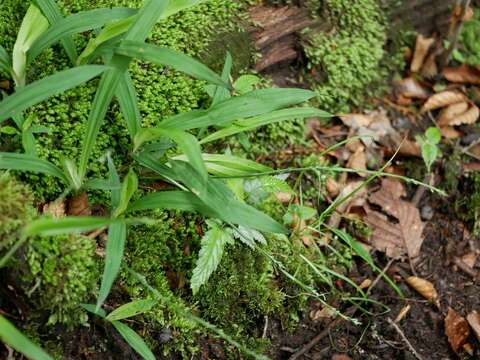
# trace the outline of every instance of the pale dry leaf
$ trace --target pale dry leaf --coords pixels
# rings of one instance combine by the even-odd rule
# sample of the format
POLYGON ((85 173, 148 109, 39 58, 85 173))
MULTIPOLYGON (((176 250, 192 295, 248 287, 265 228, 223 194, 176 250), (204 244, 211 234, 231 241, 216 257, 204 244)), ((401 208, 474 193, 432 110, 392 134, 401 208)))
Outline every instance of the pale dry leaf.
POLYGON ((468 110, 469 106, 467 102, 463 101, 458 103, 450 105, 441 111, 437 120, 438 125, 441 126, 446 126, 456 117, 462 114, 468 110))
POLYGON ((437 75, 439 70, 436 62, 436 58, 438 54, 437 52, 432 52, 426 59, 421 69, 421 75, 426 78, 433 78, 437 75))
POLYGON ((457 91, 442 91, 444 92, 437 93, 433 95, 426 101, 421 110, 423 112, 445 107, 454 104, 467 100, 466 99, 465 95, 457 91))
POLYGON ((364 289, 368 288, 372 284, 372 280, 371 280, 367 278, 366 279, 362 281, 362 282, 359 286, 360 289, 364 289))
POLYGON ((429 38, 425 37, 421 34, 418 34, 416 40, 415 49, 413 57, 410 68, 411 72, 418 72, 421 68, 428 53, 432 45, 434 44, 435 40, 434 38, 429 38))
POLYGON ((467 320, 475 335, 478 340, 480 341, 480 314, 475 310, 473 311, 467 315, 467 320))
POLYGON ((414 276, 410 276, 405 279, 406 283, 410 286, 426 299, 434 304, 439 308, 439 299, 438 294, 433 284, 429 281, 419 277, 414 276))
POLYGON ((361 114, 350 114, 342 116, 340 118, 345 125, 354 130, 358 129, 362 127, 368 127, 372 121, 372 118, 367 115, 361 114))
POLYGON ((475 265, 478 255, 476 252, 469 252, 461 257, 462 262, 466 264, 469 267, 473 269, 475 265))
POLYGON ((326 189, 329 195, 334 198, 335 197, 339 194, 340 190, 340 184, 331 177, 328 177, 326 180, 325 187, 326 185, 326 189))
POLYGON ((394 81, 394 87, 395 93, 397 97, 397 101, 401 97, 411 99, 424 99, 428 98, 431 94, 428 88, 424 86, 418 81, 412 77, 408 77, 400 80, 394 81))
POLYGON ((78 195, 71 197, 68 201, 68 209, 67 214, 71 216, 90 216, 92 213, 89 202, 87 193, 85 192, 78 195))
POLYGON ((472 7, 470 6, 468 6, 462 19, 463 23, 464 22, 468 21, 472 19, 474 15, 474 11, 472 7))
POLYGON ((441 134, 444 138, 451 139, 456 139, 458 138, 463 134, 454 128, 449 126, 441 126, 440 129, 441 134))
POLYGON ((397 258, 406 255, 411 259, 416 258, 420 253, 420 249, 423 242, 423 232, 424 224, 421 220, 419 211, 415 206, 408 202, 400 199, 399 194, 401 194, 400 190, 393 191, 387 186, 383 186, 380 190, 372 194, 368 200, 373 204, 380 206, 383 211, 390 216, 395 218, 398 222, 393 222, 384 214, 367 207, 365 208, 367 215, 364 220, 373 230, 373 232, 369 240, 371 244, 378 250, 386 253, 388 257, 397 258))
POLYGON ((52 216, 54 218, 60 218, 65 217, 66 213, 66 208, 65 203, 66 202, 57 200, 46 204, 43 207, 43 212, 44 214, 52 216))
POLYGON ((404 306, 400 311, 394 321, 394 323, 398 323, 402 321, 400 320, 403 320, 410 310, 411 309, 411 305, 407 304, 409 305, 404 306))
POLYGON ((367 175, 364 171, 368 168, 366 167, 367 159, 365 152, 365 148, 363 146, 359 146, 355 152, 351 155, 346 165, 347 168, 350 168, 355 170, 359 170, 361 171, 357 174, 362 177, 366 177, 367 175))
POLYGON ((388 178, 383 178, 381 182, 381 186, 383 191, 391 194, 393 198, 398 199, 402 198, 400 197, 406 196, 406 190, 404 185, 401 181, 391 178, 386 177, 388 178))
POLYGON ((453 126, 455 126, 465 124, 471 124, 475 123, 478 119, 480 114, 480 110, 479 109, 475 104, 471 104, 470 108, 464 113, 456 117, 451 121, 450 121, 448 125, 453 126))
POLYGON ((281 203, 283 204, 287 204, 291 201, 293 196, 292 193, 282 192, 277 192, 275 195, 276 199, 281 203))
POLYGON ((332 360, 352 360, 352 358, 347 355, 343 354, 334 354, 331 359, 332 360))
POLYGON ((470 333, 470 329, 468 324, 464 317, 459 314, 453 309, 449 307, 447 315, 444 322, 445 326, 445 332, 452 349, 456 352, 461 349, 464 344, 466 344, 468 337, 470 333))
POLYGON ((477 85, 480 84, 480 71, 476 68, 472 66, 466 64, 456 67, 448 67, 443 70, 442 74, 448 81, 456 83, 460 83, 477 85))
POLYGON ((313 321, 317 321, 321 319, 330 319, 334 317, 336 313, 334 309, 326 306, 321 309, 316 309, 311 311, 310 313, 310 317, 313 321))

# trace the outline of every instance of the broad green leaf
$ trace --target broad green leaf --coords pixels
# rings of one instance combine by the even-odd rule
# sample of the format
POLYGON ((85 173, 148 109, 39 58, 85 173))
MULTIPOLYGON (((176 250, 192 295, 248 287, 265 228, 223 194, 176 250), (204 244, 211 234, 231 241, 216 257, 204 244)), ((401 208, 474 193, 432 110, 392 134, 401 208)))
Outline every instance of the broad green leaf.
MULTIPOLYGON (((227 99, 231 96, 228 88, 217 86, 215 86, 211 107, 215 106, 222 101, 227 99)), ((227 50, 224 66, 222 72, 222 79, 225 83, 229 83, 230 79, 231 70, 233 65, 233 60, 231 54, 227 50)))
POLYGON ((17 87, 21 87, 25 85, 26 79, 27 53, 34 42, 40 35, 46 31, 49 25, 48 20, 44 17, 42 13, 36 6, 32 4, 29 7, 23 20, 17 36, 16 42, 15 42, 12 55, 12 60, 13 76, 17 87))
POLYGON ((183 130, 213 126, 227 126, 232 122, 239 119, 266 114, 279 109, 304 102, 315 96, 314 92, 308 90, 298 89, 276 88, 266 89, 256 90, 246 94, 228 99, 221 102, 207 110, 199 111, 195 112, 196 117, 191 117, 183 114, 172 117, 165 120, 160 123, 160 127, 165 128, 173 128, 183 130))
POLYGON ((254 117, 238 120, 230 126, 222 129, 209 135, 200 141, 201 144, 224 138, 229 136, 258 128, 258 127, 275 123, 282 121, 312 117, 318 117, 327 118, 332 116, 332 115, 321 110, 305 107, 303 108, 293 108, 280 110, 254 117))
POLYGON ((68 179, 60 168, 49 162, 29 155, 24 154, 8 153, 0 152, 0 169, 11 170, 15 170, 31 172, 40 173, 47 175, 56 177, 63 181, 66 184, 70 184, 68 179))
POLYGON ((126 325, 118 321, 112 321, 112 324, 131 347, 146 360, 155 360, 155 357, 151 351, 141 337, 134 331, 126 325))
POLYGON ((131 138, 134 139, 141 127, 141 116, 140 111, 138 105, 138 101, 136 92, 133 83, 132 78, 128 72, 124 74, 123 80, 122 78, 118 85, 116 93, 116 97, 119 103, 122 114, 125 119, 127 124, 127 128, 131 138))
POLYGON ((113 214, 113 217, 117 217, 122 214, 126 210, 131 199, 134 194, 138 188, 138 179, 134 171, 130 168, 128 173, 123 182, 119 200, 118 205, 113 214))
POLYGON ((160 192, 155 192, 144 196, 129 206, 128 211, 130 212, 142 210, 162 209, 186 211, 192 212, 196 211, 208 217, 215 217, 217 216, 215 212, 207 206, 191 192, 183 191, 164 191, 160 192))
POLYGON ((24 149, 26 154, 33 157, 37 157, 36 144, 35 138, 34 136, 31 128, 27 128, 29 129, 23 131, 22 134, 22 145, 24 149))
POLYGON ((44 50, 63 38, 75 34, 80 33, 99 28, 108 22, 126 18, 135 14, 138 10, 127 8, 114 8, 110 9, 106 8, 104 9, 97 9, 80 12, 70 16, 61 19, 57 21, 35 41, 28 52, 28 58, 30 62, 34 59, 44 50))
POLYGON ((202 157, 201 148, 197 140, 193 135, 183 131, 172 129, 163 129, 159 127, 146 129, 139 132, 135 139, 135 150, 143 143, 152 139, 157 139, 163 137, 169 138, 178 144, 179 148, 186 156, 194 168, 206 179, 209 176, 202 157))
POLYGON ((160 47, 142 42, 124 40, 115 48, 115 52, 118 54, 140 60, 147 61, 159 65, 167 66, 201 80, 204 80, 211 83, 228 88, 229 87, 228 82, 223 81, 222 78, 206 66, 191 57, 167 48, 160 48, 160 47))
POLYGON ((225 244, 233 242, 230 234, 214 222, 208 222, 211 228, 206 232, 201 241, 201 247, 196 265, 194 269, 190 284, 193 294, 196 294, 202 285, 206 283, 219 264, 223 255, 225 244))
POLYGON ((2 126, 4 127, 0 127, 0 133, 8 135, 15 135, 19 134, 19 131, 15 128, 11 126, 2 126))
POLYGON ((24 335, 12 324, 5 318, 0 314, 0 340, 8 345, 17 351, 21 353, 30 359, 35 360, 54 360, 44 350, 35 344, 24 335))
MULTIPOLYGON (((50 25, 54 25, 57 22, 61 20, 63 16, 59 7, 55 0, 31 0, 42 12, 44 16, 48 19, 50 25)), ((67 36, 62 39, 62 43, 69 58, 74 66, 77 56, 75 45, 71 37, 67 36)))
POLYGON ((236 81, 235 81, 233 86, 236 92, 240 94, 244 94, 254 90, 256 85, 260 83, 261 79, 257 76, 249 74, 240 76, 236 81))
POLYGON ((110 292, 112 286, 120 270, 122 260, 123 256, 127 233, 127 226, 123 223, 115 223, 110 225, 108 235, 106 250, 105 264, 98 299, 97 298, 96 310, 100 309, 110 292))
POLYGON ((243 226, 239 226, 238 228, 232 228, 232 235, 237 239, 241 241, 251 248, 254 249, 257 242, 263 245, 268 244, 263 234, 256 230, 248 228, 243 226))
POLYGON ((438 144, 441 140, 441 133, 439 129, 435 127, 431 127, 427 129, 425 133, 425 137, 427 141, 433 144, 438 144))
POLYGON ((105 71, 107 67, 99 65, 88 65, 65 70, 44 78, 21 88, 0 102, 0 123, 5 120, 24 110, 45 100, 52 96, 66 91, 90 80, 105 71))
POLYGON ((432 171, 431 170, 431 167, 438 155, 438 146, 429 142, 423 142, 421 146, 421 151, 423 159, 427 167, 428 172, 432 171))
POLYGON ((11 60, 10 56, 4 48, 0 45, 0 72, 4 73, 6 75, 12 76, 12 67, 11 60))
POLYGON ((41 218, 33 221, 24 227, 24 234, 28 236, 38 235, 43 236, 50 236, 75 233, 80 233, 93 230, 113 224, 120 224, 124 222, 123 220, 98 217, 66 217, 62 218, 41 218))
POLYGON ((150 299, 146 299, 144 300, 136 300, 123 305, 112 311, 106 318, 109 321, 113 321, 120 320, 138 315, 146 312, 150 310, 158 301, 150 299))

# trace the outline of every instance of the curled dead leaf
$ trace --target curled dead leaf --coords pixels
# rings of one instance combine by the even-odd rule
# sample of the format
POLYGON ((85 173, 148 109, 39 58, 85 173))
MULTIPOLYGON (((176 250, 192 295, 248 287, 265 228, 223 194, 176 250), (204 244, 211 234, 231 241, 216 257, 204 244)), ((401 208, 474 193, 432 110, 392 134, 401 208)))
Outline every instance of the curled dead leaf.
POLYGON ((456 352, 465 344, 470 333, 470 329, 468 324, 466 320, 459 314, 453 309, 449 307, 447 315, 445 319, 445 332, 452 349, 456 352))
POLYGON ((463 101, 458 103, 454 104, 451 105, 442 110, 439 115, 437 122, 439 126, 446 126, 458 116, 462 114, 468 110, 469 106, 467 102, 463 101))
POLYGON ((366 165, 367 161, 367 158, 365 153, 365 149, 363 146, 359 146, 356 150, 350 157, 347 163, 347 168, 350 168, 356 170, 362 170, 357 174, 363 177, 365 177, 367 174, 363 171, 367 169, 366 165))
POLYGON ((444 126, 440 127, 440 130, 442 137, 449 139, 455 139, 459 138, 462 134, 462 133, 458 131, 454 128, 449 126, 444 126))
POLYGON ((438 73, 438 67, 436 61, 436 60, 438 53, 436 52, 432 52, 426 59, 421 69, 421 75, 426 78, 431 78, 435 77, 438 73))
POLYGON ((478 107, 476 105, 472 104, 468 110, 462 114, 456 117, 451 121, 450 121, 448 125, 454 126, 458 125, 467 124, 471 124, 475 123, 478 119, 480 115, 480 111, 478 107))
POLYGON ((371 280, 367 278, 366 279, 362 281, 362 282, 359 286, 360 289, 364 289, 368 288, 372 284, 372 280, 371 280))
POLYGON ((434 286, 430 281, 415 276, 411 276, 405 279, 405 280, 409 286, 410 286, 414 289, 426 299, 430 301, 438 307, 440 307, 439 299, 438 294, 434 286))
POLYGON ((340 184, 331 177, 328 177, 326 180, 326 184, 325 184, 328 194, 332 197, 336 197, 339 193, 341 189, 340 188, 340 184))
POLYGON ((313 321, 317 321, 321 319, 330 319, 334 317, 335 315, 335 310, 330 307, 326 306, 321 309, 316 309, 311 311, 310 313, 310 317, 313 321))
POLYGON ((424 86, 418 81, 412 77, 408 77, 394 82, 394 87, 397 98, 403 97, 405 98, 424 99, 428 98, 431 94, 428 88, 424 86))
POLYGON ((432 45, 434 44, 435 40, 434 38, 427 38, 420 34, 419 34, 416 39, 415 51, 413 57, 410 68, 411 72, 418 72, 421 68, 428 53, 432 45))
POLYGON ((473 330, 474 333, 478 340, 480 341, 480 314, 476 311, 475 310, 473 311, 467 315, 467 319, 468 323, 473 330))
POLYGON ((460 83, 473 84, 475 85, 480 84, 480 70, 472 66, 466 64, 456 67, 448 67, 443 70, 442 74, 448 81, 456 83, 460 83))
POLYGON ((411 305, 407 305, 402 308, 397 316, 394 321, 394 323, 398 323, 407 315, 411 308, 411 305))
POLYGON ((455 91, 443 91, 432 96, 426 101, 421 110, 421 112, 424 112, 436 109, 441 108, 454 104, 465 101, 466 97, 462 93, 455 91))
POLYGON ((478 255, 477 253, 472 251, 462 256, 461 259, 467 266, 473 269, 475 265, 478 255))

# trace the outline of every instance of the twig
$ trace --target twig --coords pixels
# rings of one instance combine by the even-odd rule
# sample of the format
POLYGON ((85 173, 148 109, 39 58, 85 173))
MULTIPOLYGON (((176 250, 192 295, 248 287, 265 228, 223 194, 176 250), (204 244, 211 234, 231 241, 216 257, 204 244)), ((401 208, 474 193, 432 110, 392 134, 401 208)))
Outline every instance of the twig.
POLYGON ((267 333, 269 324, 268 316, 265 316, 265 322, 263 331, 262 336, 262 338, 266 338, 267 337, 267 333))
POLYGON ((422 356, 417 352, 413 346, 406 337, 401 328, 393 321, 389 318, 387 318, 388 323, 395 329, 402 339, 406 344, 410 350, 415 356, 418 360, 424 360, 422 356))
POLYGON ((386 266, 384 268, 381 273, 380 272, 368 289, 366 293, 367 297, 371 293, 372 289, 376 286, 379 281, 388 270, 394 261, 394 259, 390 259, 386 266))

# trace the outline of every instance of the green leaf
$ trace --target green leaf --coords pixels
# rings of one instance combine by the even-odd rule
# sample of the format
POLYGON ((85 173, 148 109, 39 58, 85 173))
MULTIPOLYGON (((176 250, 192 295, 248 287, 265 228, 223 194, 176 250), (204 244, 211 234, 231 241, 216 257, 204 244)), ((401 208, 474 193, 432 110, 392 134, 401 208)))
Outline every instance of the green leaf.
POLYGON ((6 75, 12 76, 12 67, 11 60, 10 56, 4 48, 0 45, 0 72, 2 72, 6 75))
POLYGON ((100 308, 108 296, 112 286, 120 270, 123 256, 127 233, 127 227, 125 223, 116 223, 111 225, 110 225, 108 233, 104 271, 102 277, 101 286, 96 306, 96 310, 100 309, 100 308))
POLYGON ((248 228, 249 227, 240 226, 237 228, 232 228, 232 235, 237 239, 241 241, 251 248, 254 249, 257 242, 263 245, 268 244, 263 234, 256 230, 248 228))
POLYGON ((56 177, 63 181, 66 184, 70 184, 67 178, 60 168, 49 162, 29 155, 24 154, 8 153, 0 152, 0 169, 13 170, 25 171, 30 172, 41 173, 47 175, 56 177))
POLYGON ((426 130, 425 135, 427 141, 433 144, 438 144, 441 140, 441 134, 440 130, 436 127, 431 127, 426 130))
POLYGON ((258 77, 254 75, 249 74, 247 75, 243 75, 238 78, 235 82, 233 86, 236 91, 240 94, 244 94, 254 90, 256 85, 260 83, 261 79, 258 77))
POLYGON ((228 82, 223 81, 222 78, 203 64, 186 55, 167 48, 162 48, 142 42, 123 40, 115 49, 115 53, 125 56, 153 63, 157 65, 161 65, 168 66, 178 71, 183 72, 195 78, 229 88, 228 82))
POLYGON ((428 172, 432 171, 431 170, 431 167, 438 155, 438 149, 437 145, 429 143, 430 142, 423 142, 421 146, 421 151, 423 159, 427 167, 428 172))
POLYGON ((221 260, 224 250, 226 244, 233 241, 230 234, 214 222, 209 222, 210 229, 206 232, 201 241, 201 247, 196 265, 194 269, 190 285, 194 295, 196 294, 202 285, 206 283, 219 264, 221 260))
POLYGON ((128 72, 124 74, 123 80, 122 78, 119 83, 115 94, 120 105, 121 112, 127 123, 127 128, 131 138, 134 139, 141 127, 141 116, 140 111, 138 105, 138 101, 137 96, 132 79, 128 72))
POLYGON ((130 200, 138 188, 138 179, 135 173, 131 167, 128 173, 124 180, 120 194, 120 197, 118 205, 113 214, 113 217, 117 217, 123 213, 127 208, 130 200))
MULTIPOLYGON (((44 16, 48 19, 50 25, 54 25, 56 22, 60 21, 63 17, 62 13, 55 0, 32 0, 42 12, 44 16)), ((67 36, 62 39, 62 43, 69 58, 72 64, 76 64, 75 63, 77 56, 75 45, 71 37, 67 36)))
POLYGON ((315 96, 314 92, 307 90, 299 89, 274 88, 266 89, 256 90, 246 94, 228 99, 221 102, 207 110, 197 111, 195 117, 190 118, 186 115, 182 114, 164 120, 159 124, 163 128, 173 128, 185 130, 210 126, 225 126, 238 119, 267 114, 273 111, 296 104, 302 103, 315 96))
POLYGON ((0 316, 0 340, 8 345, 17 351, 21 353, 30 359, 35 360, 54 360, 45 351, 35 344, 19 331, 17 328, 1 315, 0 316))
POLYGON ((145 300, 136 300, 123 305, 112 311, 106 318, 109 321, 113 321, 120 320, 138 315, 146 312, 150 310, 157 302, 157 300, 147 299, 145 300))
POLYGON ((146 360, 155 360, 155 357, 151 351, 141 337, 134 331, 126 325, 118 321, 112 321, 112 324, 131 347, 146 360))
POLYGON ((5 98, 0 104, 0 123, 5 120, 24 110, 45 100, 52 96, 66 91, 90 80, 105 71, 108 67, 97 65, 88 65, 65 70, 44 78, 26 86, 21 88, 11 95, 5 98))
POLYGON ((66 158, 63 162, 64 169, 67 176, 73 188, 73 189, 78 190, 80 189, 82 185, 82 181, 78 173, 75 165, 74 162, 66 158))
POLYGON ((36 144, 35 138, 34 136, 31 128, 27 128, 29 129, 23 131, 22 134, 22 145, 24 149, 26 154, 33 157, 37 157, 36 144))
POLYGON ((112 159, 110 153, 107 153, 107 161, 109 172, 109 182, 114 185, 117 189, 111 191, 111 203, 113 209, 117 208, 119 203, 120 203, 121 191, 122 187, 119 176, 112 159))
POLYGON ((235 123, 229 126, 209 135, 200 141, 201 144, 224 138, 235 134, 253 130, 261 126, 267 125, 283 121, 312 117, 318 117, 327 118, 332 116, 332 115, 324 111, 313 108, 303 107, 305 108, 293 108, 280 110, 254 117, 235 121, 235 123))
POLYGON ((19 134, 19 131, 15 128, 11 126, 2 126, 4 127, 0 127, 0 133, 8 135, 15 135, 19 134))
MULTIPOLYGON (((222 101, 231 97, 230 93, 227 88, 216 86, 214 90, 214 93, 212 102, 211 107, 215 106, 222 101)), ((233 64, 231 53, 227 51, 224 66, 222 72, 222 80, 226 83, 230 82, 230 77, 231 71, 233 64)))
POLYGON ((106 314, 105 310, 101 309, 96 310, 96 305, 92 304, 89 304, 81 303, 80 306, 81 307, 87 311, 102 318, 106 318, 106 314))
POLYGON ((80 12, 57 21, 35 41, 28 52, 29 61, 33 61, 41 52, 63 38, 75 34, 80 33, 99 28, 108 22, 126 18, 135 14, 138 10, 127 8, 114 8, 110 9, 107 8, 103 9, 97 9, 80 12))
POLYGON ((35 40, 44 32, 46 31, 49 25, 48 20, 43 15, 41 11, 34 5, 30 5, 23 20, 16 39, 13 50, 12 59, 13 76, 17 87, 25 86, 26 79, 27 53, 35 40))
POLYGON ((99 217, 65 217, 63 218, 41 218, 33 221, 26 225, 23 231, 25 235, 30 236, 36 235, 45 236, 50 236, 75 233, 80 233, 93 230, 113 224, 123 223, 124 221, 118 219, 114 219, 99 217))

